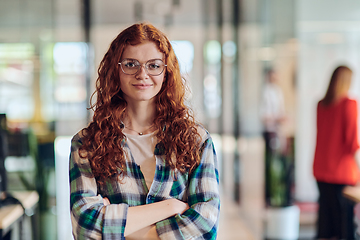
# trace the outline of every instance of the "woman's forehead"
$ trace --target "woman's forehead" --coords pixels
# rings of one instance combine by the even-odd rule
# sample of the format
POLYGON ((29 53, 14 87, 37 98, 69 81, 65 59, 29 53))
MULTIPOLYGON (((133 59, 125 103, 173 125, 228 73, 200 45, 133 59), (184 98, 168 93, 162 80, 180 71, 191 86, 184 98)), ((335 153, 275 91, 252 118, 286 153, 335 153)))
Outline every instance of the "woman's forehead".
POLYGON ((153 42, 149 41, 147 41, 140 44, 134 45, 127 45, 124 49, 123 53, 122 54, 122 59, 127 58, 133 58, 139 60, 158 59, 162 59, 164 58, 164 54, 159 50, 157 45, 153 42))

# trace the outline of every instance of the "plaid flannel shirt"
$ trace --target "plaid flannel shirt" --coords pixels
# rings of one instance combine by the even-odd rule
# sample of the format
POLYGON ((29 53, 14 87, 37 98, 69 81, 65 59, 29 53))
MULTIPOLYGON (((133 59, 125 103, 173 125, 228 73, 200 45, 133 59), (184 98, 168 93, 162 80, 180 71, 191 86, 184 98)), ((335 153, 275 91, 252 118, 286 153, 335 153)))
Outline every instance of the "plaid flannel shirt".
POLYGON ((73 233, 75 239, 125 239, 124 234, 126 223, 128 207, 148 204, 171 198, 175 198, 188 203, 190 208, 183 213, 156 223, 156 231, 161 239, 216 239, 220 208, 219 183, 216 154, 210 134, 206 132, 202 142, 201 153, 201 162, 191 174, 186 173, 182 174, 175 170, 175 174, 165 163, 162 146, 158 143, 155 148, 156 167, 154 179, 149 191, 139 167, 134 161, 125 138, 122 144, 127 156, 126 161, 126 176, 118 181, 109 181, 103 186, 98 185, 92 173, 89 161, 79 156, 78 149, 81 144, 81 138, 79 133, 73 137, 71 146, 70 165, 70 202, 73 233), (111 204, 105 207, 103 203, 103 197, 107 197, 111 204))

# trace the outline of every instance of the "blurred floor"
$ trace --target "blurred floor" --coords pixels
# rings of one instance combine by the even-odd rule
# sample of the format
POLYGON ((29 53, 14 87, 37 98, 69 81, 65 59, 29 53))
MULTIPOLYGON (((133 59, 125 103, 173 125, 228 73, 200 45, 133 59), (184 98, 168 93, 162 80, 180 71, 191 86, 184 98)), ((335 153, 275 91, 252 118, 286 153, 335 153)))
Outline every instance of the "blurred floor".
POLYGON ((249 229, 248 229, 240 215, 240 209, 239 205, 235 204, 232 200, 225 196, 221 196, 221 211, 219 227, 218 238, 220 240, 255 240, 254 236, 249 229))
MULTIPOLYGON (((221 188, 221 207, 218 240, 259 240, 264 239, 265 218, 264 189, 264 174, 263 145, 262 138, 256 137, 236 140, 232 137, 221 135, 223 136, 213 134, 214 143, 218 155, 221 179, 220 190, 221 188), (239 187, 239 204, 233 200, 235 195, 234 190, 239 187), (237 160, 234 152, 237 147, 239 155, 237 160), (234 183, 235 178, 239 178, 239 186, 234 183), (238 170, 238 176, 235 175, 238 170)), ((299 206, 301 210, 300 217, 300 223, 299 240, 307 240, 314 239, 315 232, 316 208, 313 203, 301 203, 299 206)))

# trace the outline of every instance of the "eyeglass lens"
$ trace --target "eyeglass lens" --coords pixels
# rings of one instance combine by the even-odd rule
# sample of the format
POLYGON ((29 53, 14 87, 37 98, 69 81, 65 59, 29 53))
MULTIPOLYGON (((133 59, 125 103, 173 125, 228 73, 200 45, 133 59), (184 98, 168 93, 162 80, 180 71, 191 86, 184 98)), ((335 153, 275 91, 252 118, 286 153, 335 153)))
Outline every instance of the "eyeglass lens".
MULTIPOLYGON (((165 67, 166 66, 162 60, 158 59, 154 59, 147 61, 145 64, 145 68, 148 74, 154 76, 159 75, 164 71, 165 67)), ((141 65, 139 61, 135 59, 124 59, 120 64, 123 72, 126 74, 132 75, 137 73, 140 69, 141 65)))

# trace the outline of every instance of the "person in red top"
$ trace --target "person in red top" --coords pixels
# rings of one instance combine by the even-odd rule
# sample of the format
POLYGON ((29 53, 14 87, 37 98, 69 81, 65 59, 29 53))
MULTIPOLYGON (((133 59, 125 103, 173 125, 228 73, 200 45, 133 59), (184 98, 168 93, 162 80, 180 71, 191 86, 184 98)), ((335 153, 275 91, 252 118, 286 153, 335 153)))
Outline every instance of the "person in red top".
POLYGON ((355 185, 359 180, 360 174, 355 155, 359 148, 357 124, 357 102, 347 96, 351 84, 352 72, 347 66, 340 66, 335 69, 332 75, 325 97, 318 103, 317 110, 317 131, 316 146, 313 167, 313 173, 316 180, 319 192, 319 206, 317 228, 317 239, 354 239, 353 212, 354 205, 342 195, 343 188, 347 185, 355 185))

